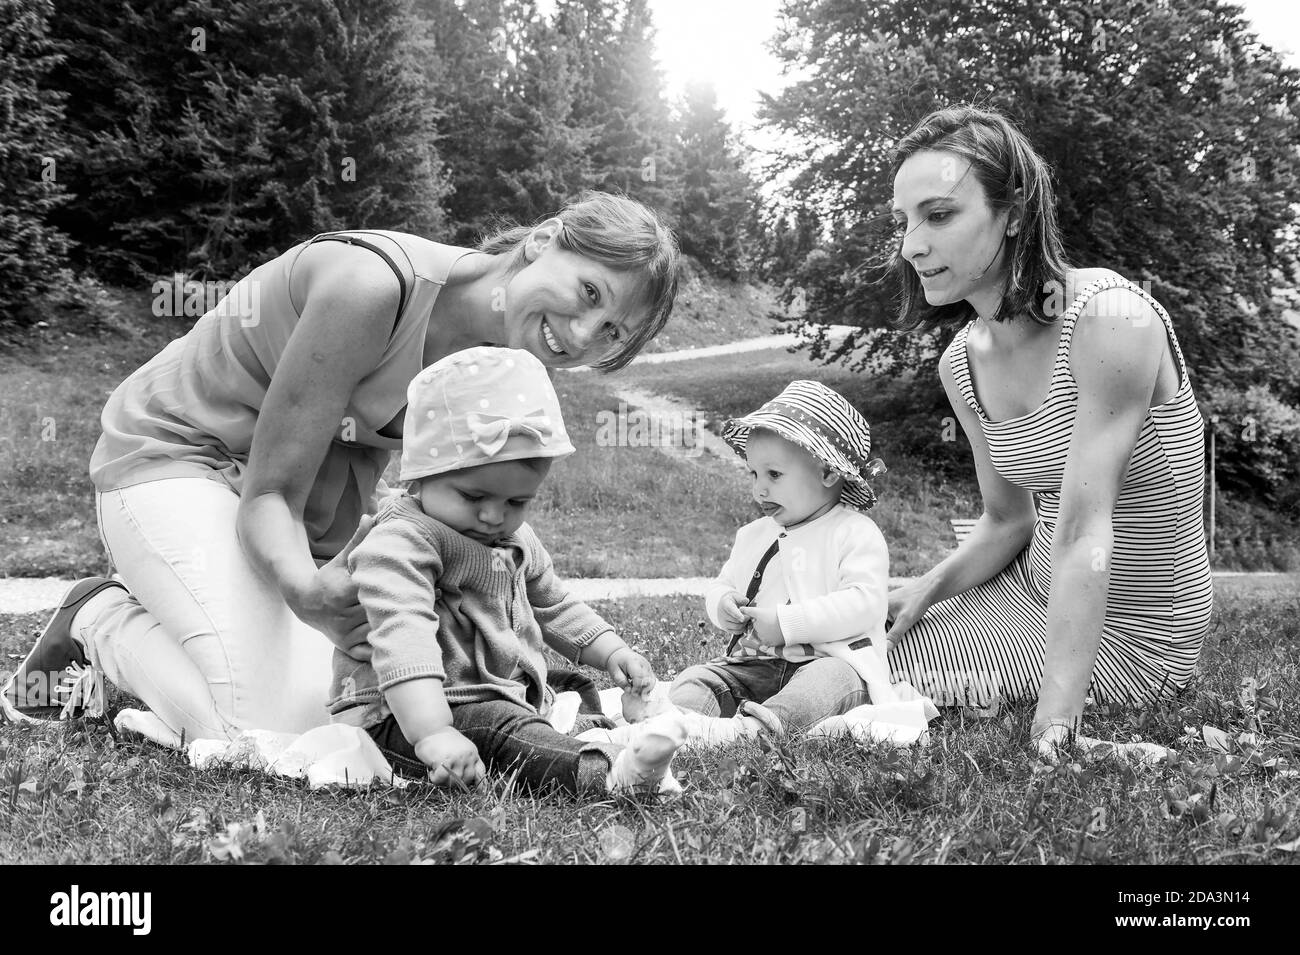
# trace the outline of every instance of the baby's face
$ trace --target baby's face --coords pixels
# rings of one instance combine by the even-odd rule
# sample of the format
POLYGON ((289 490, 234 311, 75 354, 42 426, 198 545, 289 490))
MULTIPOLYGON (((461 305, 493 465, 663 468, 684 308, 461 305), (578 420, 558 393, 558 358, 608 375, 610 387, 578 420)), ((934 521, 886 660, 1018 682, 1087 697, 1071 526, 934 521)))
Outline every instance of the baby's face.
POLYGON ((425 513, 468 537, 488 546, 493 546, 516 531, 526 519, 528 508, 549 471, 550 459, 535 459, 526 463, 519 461, 496 462, 421 479, 418 498, 425 513))
POLYGON ((826 510, 839 500, 842 480, 834 475, 824 478, 824 467, 814 456, 797 445, 768 430, 756 428, 750 432, 746 447, 753 497, 765 514, 784 527, 795 526, 826 510))

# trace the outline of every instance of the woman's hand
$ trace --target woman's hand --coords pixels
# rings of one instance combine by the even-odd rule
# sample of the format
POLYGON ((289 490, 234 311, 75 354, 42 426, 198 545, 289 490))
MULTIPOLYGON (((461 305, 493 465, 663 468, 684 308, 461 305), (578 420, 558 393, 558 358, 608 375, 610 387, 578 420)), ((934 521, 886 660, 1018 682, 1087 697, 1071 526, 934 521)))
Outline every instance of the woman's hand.
POLYGON ((317 570, 306 589, 295 597, 290 607, 299 618, 324 634, 340 649, 356 660, 369 660, 373 650, 367 642, 370 629, 365 611, 359 602, 358 589, 348 570, 348 557, 369 531, 374 518, 365 514, 353 536, 336 556, 317 570))
POLYGON ((1144 766, 1156 766, 1168 760, 1172 751, 1158 744, 1147 742, 1113 743, 1078 734, 1070 722, 1054 721, 1041 728, 1036 728, 1033 737, 1039 757, 1047 762, 1056 763, 1063 756, 1068 756, 1072 744, 1084 754, 1093 758, 1102 758, 1113 755, 1144 766))
POLYGON ((902 641, 912 626, 923 617, 932 604, 927 587, 919 579, 902 584, 890 590, 887 617, 887 639, 891 648, 902 641))
POLYGON ((421 738, 415 745, 416 756, 429 768, 429 779, 434 785, 443 786, 457 782, 467 786, 474 785, 485 776, 485 769, 475 745, 453 727, 449 726, 421 738))

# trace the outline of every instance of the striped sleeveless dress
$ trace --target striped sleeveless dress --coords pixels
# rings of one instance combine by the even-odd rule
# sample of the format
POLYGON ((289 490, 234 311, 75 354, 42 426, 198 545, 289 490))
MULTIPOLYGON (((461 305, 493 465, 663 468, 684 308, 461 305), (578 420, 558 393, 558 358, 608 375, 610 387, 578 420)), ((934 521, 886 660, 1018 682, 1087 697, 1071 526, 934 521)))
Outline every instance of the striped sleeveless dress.
POLYGON ((1139 702, 1178 691, 1190 677, 1208 629, 1212 600, 1212 583, 1203 526, 1204 426, 1169 315, 1148 293, 1122 279, 1109 276, 1085 286, 1065 314, 1048 395, 1042 406, 1026 415, 998 422, 988 420, 973 390, 966 347, 970 323, 960 330, 944 355, 964 399, 978 416, 994 467, 1007 481, 1034 492, 1037 520, 1030 543, 1006 568, 984 583, 934 605, 889 653, 894 680, 906 679, 941 705, 985 705, 998 693, 1005 700, 1036 698, 1042 677, 1047 605, 1052 573, 1050 551, 1059 511, 1061 483, 1078 404, 1078 389, 1069 367, 1070 343, 1079 312, 1094 293, 1123 286, 1144 297, 1164 322, 1178 368, 1180 386, 1171 398, 1147 412, 1113 511, 1114 543, 1104 628, 1089 694, 1099 703, 1139 702))

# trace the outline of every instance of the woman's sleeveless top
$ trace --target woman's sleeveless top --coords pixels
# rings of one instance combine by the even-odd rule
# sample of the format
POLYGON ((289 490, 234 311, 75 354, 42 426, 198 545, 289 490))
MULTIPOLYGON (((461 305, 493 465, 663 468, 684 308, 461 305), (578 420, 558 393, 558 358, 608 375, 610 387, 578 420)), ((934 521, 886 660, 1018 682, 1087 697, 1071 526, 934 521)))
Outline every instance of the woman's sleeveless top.
POLYGON ((240 494, 255 425, 279 360, 299 320, 301 303, 291 300, 290 279, 299 254, 312 242, 331 237, 354 237, 383 251, 400 273, 405 299, 379 363, 356 384, 309 494, 303 518, 314 558, 328 558, 340 551, 365 513, 374 513, 376 487, 392 452, 400 450, 401 440, 377 433, 405 409, 407 384, 420 371, 432 306, 454 263, 468 251, 402 233, 363 230, 318 235, 253 270, 185 334, 126 379, 111 395, 100 417, 103 431, 91 457, 90 476, 99 493, 166 478, 195 477, 222 482, 240 494))
MULTIPOLYGON (((1051 545, 1059 514, 1062 480, 1078 405, 1078 388, 1070 369, 1070 342, 1082 308, 1095 293, 1121 286, 1145 297, 1164 322, 1179 372, 1179 389, 1145 416, 1113 512, 1114 543, 1102 643, 1094 673, 1094 694, 1107 699, 1146 698, 1181 687, 1190 676, 1208 628, 1212 588, 1204 526, 1204 426, 1171 321, 1163 307, 1140 288, 1113 276, 1087 285, 1065 313, 1048 394, 1043 404, 1029 414, 1002 421, 990 421, 976 397, 965 347, 970 324, 959 331, 945 355, 964 401, 977 414, 995 470, 1008 481, 1034 493, 1038 519, 1029 545, 1004 571, 965 593, 936 604, 889 656, 897 674, 921 684, 976 678, 984 691, 996 687, 1010 698, 1036 695, 1041 675, 1047 603, 1052 581, 1051 545)), ((990 694, 973 692, 973 700, 990 694)))

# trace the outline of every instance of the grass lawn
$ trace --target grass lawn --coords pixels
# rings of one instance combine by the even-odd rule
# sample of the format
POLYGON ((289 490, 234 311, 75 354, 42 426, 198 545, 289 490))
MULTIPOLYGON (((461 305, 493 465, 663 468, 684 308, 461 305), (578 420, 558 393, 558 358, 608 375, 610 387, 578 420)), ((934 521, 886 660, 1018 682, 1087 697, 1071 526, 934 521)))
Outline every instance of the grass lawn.
MULTIPOLYGON (((872 862, 1197 864, 1296 861, 1300 822, 1300 607, 1295 578, 1216 581, 1216 612, 1198 675, 1180 700, 1141 713, 1091 714, 1088 731, 1109 738, 1141 737, 1178 748, 1175 765, 1140 771, 1111 760, 1044 765, 1030 753, 1027 707, 1011 707, 989 719, 949 709, 933 725, 929 748, 896 752, 846 743, 792 739, 774 748, 757 743, 677 757, 675 768, 688 787, 683 800, 662 804, 515 792, 502 777, 467 795, 414 787, 403 792, 320 790, 246 770, 192 771, 179 754, 137 741, 115 739, 101 720, 35 728, 0 726, 0 862, 82 863, 499 861, 568 862, 872 862), (1205 724, 1226 732, 1233 753, 1215 753, 1199 735, 1205 724), (1241 688, 1247 677, 1260 683, 1253 704, 1241 688)), ((596 605, 667 676, 717 650, 721 636, 704 628, 698 599, 657 598, 596 605)), ((0 653, 23 652, 44 621, 38 616, 0 617, 0 653)))
POLYGON ((99 293, 95 306, 79 311, 52 309, 47 326, 0 350, 0 576, 82 576, 109 570, 98 536, 92 487, 87 472, 90 454, 100 433, 99 416, 106 398, 121 381, 168 342, 189 330, 189 321, 153 317, 149 293, 119 291, 99 293))

